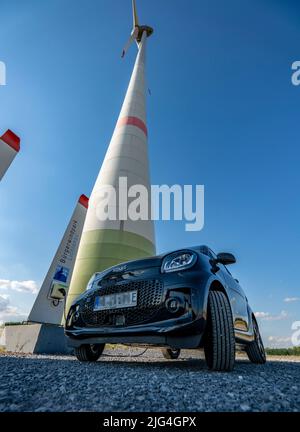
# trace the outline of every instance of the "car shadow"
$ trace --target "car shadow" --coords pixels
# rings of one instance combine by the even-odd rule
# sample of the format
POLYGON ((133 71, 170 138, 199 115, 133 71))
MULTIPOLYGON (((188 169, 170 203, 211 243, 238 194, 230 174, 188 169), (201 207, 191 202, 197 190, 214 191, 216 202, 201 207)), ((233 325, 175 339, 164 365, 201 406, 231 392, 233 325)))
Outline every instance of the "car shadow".
POLYGON ((192 370, 207 369, 205 360, 199 359, 180 360, 180 359, 175 360, 171 361, 165 360, 155 360, 147 358, 141 358, 137 361, 127 358, 123 360, 118 360, 117 358, 115 359, 100 360, 96 363, 103 365, 108 364, 106 365, 113 366, 132 367, 136 368, 145 369, 150 368, 148 367, 159 369, 179 369, 177 368, 192 370))
MULTIPOLYGON (((121 356, 105 354, 95 363, 80 363, 74 356, 38 355, 9 355, 7 352, 6 355, 0 355, 0 364, 8 361, 13 362, 17 360, 23 359, 30 362, 38 362, 42 360, 44 362, 54 362, 71 363, 78 368, 85 367, 87 364, 93 367, 105 369, 109 368, 138 369, 142 370, 146 369, 167 370, 178 370, 190 372, 199 371, 210 373, 216 373, 208 369, 205 360, 200 357, 181 358, 174 360, 166 360, 162 358, 140 355, 126 356, 119 354, 121 356)), ((278 373, 281 374, 284 367, 288 366, 294 368, 300 368, 300 362, 268 360, 265 365, 259 365, 251 364, 247 359, 237 358, 234 370, 230 373, 242 374, 246 372, 251 375, 255 375, 260 372, 267 372, 271 367, 274 374, 274 364, 278 369, 278 373)))
MULTIPOLYGON (((157 358, 141 357, 137 360, 134 360, 129 357, 124 357, 121 361, 118 357, 112 358, 108 355, 107 358, 99 359, 96 364, 103 366, 107 365, 110 367, 117 367, 141 369, 167 369, 171 370, 178 369, 190 372, 202 370, 208 373, 217 373, 208 369, 205 359, 201 358, 193 358, 170 360, 166 360, 157 358)), ((261 370, 261 365, 254 365, 245 359, 237 359, 236 361, 234 370, 229 373, 239 373, 244 371, 245 367, 249 367, 261 370)), ((218 373, 224 373, 223 371, 218 373)))

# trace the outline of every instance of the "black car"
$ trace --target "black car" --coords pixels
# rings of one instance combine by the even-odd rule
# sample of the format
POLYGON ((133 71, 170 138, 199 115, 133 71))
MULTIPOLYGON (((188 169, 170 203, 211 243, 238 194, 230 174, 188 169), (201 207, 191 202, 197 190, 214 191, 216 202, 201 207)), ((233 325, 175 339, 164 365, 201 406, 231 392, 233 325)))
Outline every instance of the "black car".
POLYGON ((181 349, 189 349, 204 348, 207 365, 211 370, 230 371, 234 366, 236 349, 245 351, 252 363, 264 364, 266 360, 264 348, 255 316, 248 303, 247 297, 236 279, 230 273, 226 265, 235 263, 235 257, 229 253, 220 253, 216 255, 208 246, 197 246, 153 257, 128 262, 110 268, 93 276, 89 283, 85 292, 72 304, 67 317, 65 330, 70 346, 74 347, 77 358, 81 361, 97 361, 102 353, 106 343, 161 347, 166 358, 177 359, 181 349))

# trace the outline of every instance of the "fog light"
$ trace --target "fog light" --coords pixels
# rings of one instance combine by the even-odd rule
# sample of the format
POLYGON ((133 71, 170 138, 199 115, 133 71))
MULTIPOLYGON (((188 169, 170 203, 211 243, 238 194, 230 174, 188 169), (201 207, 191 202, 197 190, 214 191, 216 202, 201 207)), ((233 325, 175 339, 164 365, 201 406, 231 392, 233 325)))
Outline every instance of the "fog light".
POLYGON ((175 297, 173 297, 166 300, 166 307, 169 312, 174 313, 178 312, 181 306, 182 306, 181 302, 182 303, 180 299, 175 297))

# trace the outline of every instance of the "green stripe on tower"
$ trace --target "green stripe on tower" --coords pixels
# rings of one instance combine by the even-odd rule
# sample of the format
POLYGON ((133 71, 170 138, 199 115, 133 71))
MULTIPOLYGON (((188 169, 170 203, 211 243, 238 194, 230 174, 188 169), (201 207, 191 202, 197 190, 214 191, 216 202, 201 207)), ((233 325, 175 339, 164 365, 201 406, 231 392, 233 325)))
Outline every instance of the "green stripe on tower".
POLYGON ((155 246, 150 241, 139 235, 125 231, 113 230, 94 230, 83 233, 81 240, 80 247, 77 257, 72 279, 72 293, 68 296, 66 308, 67 311, 78 295, 85 291, 88 282, 91 276, 95 273, 103 270, 117 264, 135 259, 151 256, 155 255, 155 246))
POLYGON ((143 27, 141 31, 141 39, 138 44, 138 53, 131 77, 115 130, 112 137, 97 179, 92 191, 72 279, 69 290, 66 307, 66 312, 74 300, 85 290, 90 277, 94 274, 119 263, 155 255, 155 240, 154 223, 150 218, 146 220, 142 219, 132 221, 129 216, 125 221, 119 215, 119 211, 128 209, 128 204, 108 203, 108 209, 117 210, 116 218, 102 218, 99 212, 103 205, 103 187, 110 185, 114 187, 116 196, 126 195, 132 186, 143 185, 147 190, 150 197, 151 191, 149 165, 147 149, 148 144, 147 138, 145 72, 147 30, 143 27), (119 177, 126 177, 127 188, 119 187, 119 177))

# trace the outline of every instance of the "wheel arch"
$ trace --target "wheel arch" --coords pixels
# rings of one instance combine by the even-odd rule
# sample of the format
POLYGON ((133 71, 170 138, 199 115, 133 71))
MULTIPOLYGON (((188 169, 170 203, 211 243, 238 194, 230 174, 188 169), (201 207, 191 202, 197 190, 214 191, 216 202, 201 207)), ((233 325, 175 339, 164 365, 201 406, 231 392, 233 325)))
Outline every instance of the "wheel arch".
POLYGON ((210 278, 207 282, 205 293, 205 298, 203 312, 205 319, 205 323, 207 319, 208 303, 208 298, 210 291, 218 291, 223 292, 229 302, 231 308, 231 306, 230 299, 228 293, 225 288, 221 281, 215 278, 210 278))
POLYGON ((258 322, 254 312, 250 309, 251 313, 251 317, 256 323, 258 326, 258 322))
POLYGON ((254 335, 253 322, 255 322, 258 327, 258 322, 254 312, 253 311, 249 304, 248 305, 248 316, 250 320, 249 325, 249 332, 253 337, 254 335))
POLYGON ((251 325, 251 331, 253 338, 254 336, 254 328, 253 323, 254 321, 256 325, 260 333, 260 331, 261 331, 259 323, 256 317, 254 312, 251 309, 251 316, 252 320, 251 325))
POLYGON ((213 280, 211 284, 210 283, 209 291, 218 291, 223 292, 226 296, 228 300, 228 295, 226 290, 223 284, 218 280, 213 280))

